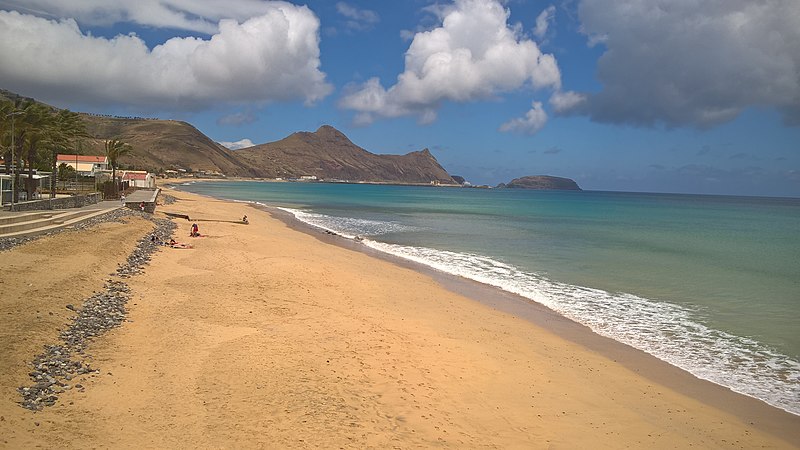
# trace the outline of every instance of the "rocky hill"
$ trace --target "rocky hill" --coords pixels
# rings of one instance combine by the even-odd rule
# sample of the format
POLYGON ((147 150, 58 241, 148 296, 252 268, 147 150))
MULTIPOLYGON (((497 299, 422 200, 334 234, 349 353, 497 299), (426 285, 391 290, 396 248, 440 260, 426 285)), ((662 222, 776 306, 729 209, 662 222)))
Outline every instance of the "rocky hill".
MULTIPOLYGON (((120 159, 121 167, 159 172, 169 169, 182 169, 192 172, 201 171, 241 177, 290 177, 315 176, 319 179, 332 180, 402 183, 431 183, 456 184, 427 149, 403 155, 376 155, 352 143, 344 134, 329 126, 324 126, 315 132, 297 132, 277 142, 263 144, 237 151, 232 151, 215 142, 190 124, 180 121, 98 115, 81 113, 90 136, 76 150, 81 154, 103 154, 105 139, 118 139, 132 145, 132 151, 120 159)), ((0 100, 25 101, 34 100, 0 88, 0 100)))
MULTIPOLYGON (((77 150, 80 154, 102 155, 104 151, 104 141, 108 139, 118 139, 132 145, 132 151, 120 159, 121 167, 159 172, 168 169, 185 169, 189 171, 203 171, 234 176, 254 176, 256 171, 238 159, 227 149, 212 140, 188 123, 179 121, 98 115, 79 113, 85 122, 89 138, 82 140, 77 150)), ((26 102, 35 100, 0 88, 0 100, 6 100, 26 102)), ((59 109, 45 104, 54 110, 59 109)))
POLYGON ((506 184, 499 185, 498 188, 516 188, 527 189, 550 190, 576 190, 580 191, 581 189, 574 180, 567 178, 539 175, 541 176, 527 176, 515 179, 506 184))
POLYGON ((297 132, 279 141, 258 145, 235 151, 236 156, 258 171, 258 176, 267 177, 290 177, 315 176, 320 179, 330 180, 428 184, 432 182, 447 184, 456 184, 427 149, 403 155, 376 155, 352 143, 344 134, 328 125, 320 127, 316 132, 297 132))
POLYGON ((88 131, 92 138, 87 141, 85 153, 103 154, 105 139, 118 139, 131 145, 133 149, 131 153, 120 160, 121 164, 139 169, 157 172, 166 169, 182 169, 244 177, 255 176, 257 171, 238 158, 231 151, 212 140, 188 123, 179 121, 112 117, 83 114, 88 131))

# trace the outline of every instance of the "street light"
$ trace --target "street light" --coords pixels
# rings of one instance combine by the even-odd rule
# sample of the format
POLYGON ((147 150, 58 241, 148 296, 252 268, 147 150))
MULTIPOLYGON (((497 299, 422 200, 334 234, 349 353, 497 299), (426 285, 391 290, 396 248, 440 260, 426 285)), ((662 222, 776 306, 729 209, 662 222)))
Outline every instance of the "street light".
POLYGON ((12 124, 11 131, 12 135, 11 137, 12 157, 12 161, 11 161, 13 169, 12 168, 11 187, 11 200, 10 211, 14 212, 14 205, 16 189, 15 180, 16 182, 16 175, 17 169, 15 159, 15 131, 14 127, 15 123, 14 118, 16 115, 23 114, 25 111, 16 111, 8 114, 4 117, 11 117, 12 124))

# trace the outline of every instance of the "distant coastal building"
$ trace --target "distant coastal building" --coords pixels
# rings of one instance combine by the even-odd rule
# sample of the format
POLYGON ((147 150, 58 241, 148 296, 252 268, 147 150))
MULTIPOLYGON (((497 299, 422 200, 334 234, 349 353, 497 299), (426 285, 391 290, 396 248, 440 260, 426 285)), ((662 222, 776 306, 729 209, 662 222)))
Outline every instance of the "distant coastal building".
POLYGON ((102 172, 109 170, 109 164, 106 156, 82 155, 58 154, 57 159, 56 166, 60 166, 62 163, 76 170, 79 175, 86 176, 94 176, 102 172))
POLYGON ((123 183, 127 182, 131 186, 138 188, 155 188, 155 176, 152 174, 145 171, 121 170, 123 171, 119 171, 123 183))
POLYGON ((226 178, 226 175, 218 171, 198 170, 193 172, 193 176, 197 178, 226 178))

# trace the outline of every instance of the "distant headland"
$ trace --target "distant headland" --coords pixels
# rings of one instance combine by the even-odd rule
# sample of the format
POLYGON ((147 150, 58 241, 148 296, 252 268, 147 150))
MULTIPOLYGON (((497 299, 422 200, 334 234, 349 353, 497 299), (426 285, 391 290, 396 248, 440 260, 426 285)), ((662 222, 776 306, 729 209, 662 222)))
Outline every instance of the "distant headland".
POLYGON ((535 176, 527 176, 514 179, 508 183, 502 183, 496 188, 512 188, 525 189, 548 190, 567 190, 580 191, 582 190, 574 180, 567 178, 541 175, 535 176))

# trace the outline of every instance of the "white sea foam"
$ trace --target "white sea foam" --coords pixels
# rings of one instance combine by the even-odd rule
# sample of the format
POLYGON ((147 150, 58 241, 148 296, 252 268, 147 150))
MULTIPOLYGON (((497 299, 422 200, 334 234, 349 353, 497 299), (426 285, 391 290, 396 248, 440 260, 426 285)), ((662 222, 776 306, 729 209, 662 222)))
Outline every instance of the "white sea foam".
POLYGON ((376 236, 390 233, 408 231, 414 231, 413 227, 394 222, 390 222, 366 219, 360 219, 344 217, 337 217, 320 214, 289 208, 278 208, 291 213, 299 220, 327 231, 334 232, 347 238, 352 239, 363 236, 376 236))
MULTIPOLYGON (((363 244, 371 248, 428 266, 446 273, 474 280, 525 297, 589 327, 595 332, 644 351, 702 378, 729 388, 734 391, 757 398, 800 416, 800 362, 769 348, 755 340, 730 334, 704 325, 699 312, 674 304, 647 299, 624 293, 615 293, 557 282, 485 256, 419 247, 390 244, 364 238, 363 244)), ((369 233, 365 230, 399 230, 403 225, 376 221, 338 218, 286 208, 301 221, 349 238, 361 235, 377 236, 382 232, 369 233)))

